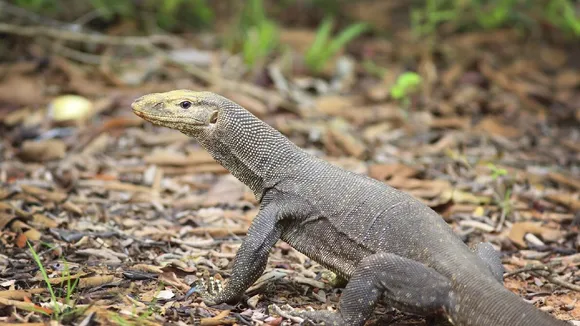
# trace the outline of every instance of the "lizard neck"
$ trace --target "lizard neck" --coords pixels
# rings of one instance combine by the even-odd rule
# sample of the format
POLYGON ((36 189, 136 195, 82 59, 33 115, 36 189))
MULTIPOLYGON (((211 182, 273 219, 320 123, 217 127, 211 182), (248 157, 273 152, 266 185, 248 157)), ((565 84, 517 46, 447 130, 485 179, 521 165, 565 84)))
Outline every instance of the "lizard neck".
POLYGON ((260 202, 267 186, 277 183, 279 176, 277 172, 282 171, 300 156, 301 151, 289 140, 279 132, 262 121, 235 103, 230 102, 222 106, 221 115, 214 129, 193 135, 199 142, 212 156, 216 160, 238 179, 249 187, 260 202))

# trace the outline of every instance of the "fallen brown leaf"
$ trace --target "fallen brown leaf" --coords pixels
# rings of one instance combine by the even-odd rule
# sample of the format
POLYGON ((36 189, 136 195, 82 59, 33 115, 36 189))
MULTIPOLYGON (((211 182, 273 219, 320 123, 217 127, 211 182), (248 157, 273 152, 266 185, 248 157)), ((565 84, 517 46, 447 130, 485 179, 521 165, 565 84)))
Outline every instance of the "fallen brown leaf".
POLYGON ((246 227, 236 227, 232 228, 222 227, 198 227, 188 231, 189 234, 200 235, 209 235, 213 237, 222 237, 233 234, 240 235, 246 235, 248 228, 246 227))
POLYGON ((44 91, 43 83, 32 77, 19 75, 11 73, 7 73, 6 78, 4 78, 0 84, 0 102, 22 105, 36 105, 43 104, 44 98, 44 91))
POLYGON ((28 240, 33 241, 37 241, 41 239, 42 234, 38 230, 34 228, 30 228, 30 229, 24 232, 24 234, 28 240))
POLYGON ((42 307, 34 304, 35 303, 29 303, 21 301, 13 300, 1 297, 0 298, 0 305, 11 306, 13 306, 19 309, 32 312, 41 311, 45 313, 50 315, 53 311, 51 309, 42 307))
POLYGON ((365 157, 367 153, 366 146, 362 141, 355 133, 347 122, 340 118, 336 118, 331 121, 328 126, 327 132, 324 138, 325 145, 338 148, 346 154, 361 159, 365 157))
POLYGON ((2 230, 14 220, 18 218, 18 217, 13 211, 10 207, 0 207, 0 230, 2 230))
POLYGON ((476 129, 487 133, 491 135, 498 135, 509 138, 513 138, 521 136, 521 130, 514 127, 503 124, 499 122, 493 118, 484 118, 480 123, 476 125, 476 129))
POLYGON ((10 290, 0 291, 0 297, 13 300, 24 300, 24 298, 29 298, 33 295, 36 294, 40 294, 46 292, 47 290, 43 288, 32 288, 34 289, 24 290, 10 290))
POLYGON ((553 172, 548 173, 549 178, 558 183, 563 184, 576 189, 580 191, 580 180, 577 178, 573 176, 567 175, 565 175, 561 173, 553 172))
POLYGON ((225 92, 224 96, 228 97, 228 98, 237 103, 258 117, 262 118, 267 115, 269 111, 267 106, 261 101, 248 95, 242 93, 234 92, 225 92))
POLYGON ((376 164, 369 166, 369 176, 375 179, 380 180, 387 180, 391 178, 396 176, 402 178, 409 178, 413 177, 417 175, 419 171, 406 165, 396 163, 394 164, 376 164))
POLYGON ((573 194, 567 193, 549 193, 544 195, 545 198, 549 200, 570 208, 575 211, 580 211, 580 199, 579 201, 577 194, 575 197, 573 194))
POLYGON ((78 215, 82 215, 83 214, 83 210, 77 205, 74 203, 70 201, 66 201, 60 206, 64 209, 72 213, 74 213, 78 215))
POLYGON ((159 281, 172 286, 178 289, 183 292, 186 292, 192 287, 187 284, 183 282, 180 278, 178 278, 174 272, 163 272, 159 277, 159 281))
POLYGON ((132 271, 133 270, 136 270, 146 272, 158 274, 162 274, 163 272, 162 268, 159 266, 144 264, 138 264, 131 266, 132 271))
POLYGON ((163 151, 155 151, 149 155, 144 157, 144 161, 149 164, 179 166, 197 165, 201 164, 214 163, 215 161, 207 151, 200 150, 193 152, 189 153, 187 156, 183 154, 175 152, 163 151))
POLYGON ((580 85, 580 71, 576 71, 565 69, 567 70, 562 70, 556 77, 556 78, 555 82, 558 88, 574 88, 580 85))
POLYGON ((37 214, 33 214, 33 221, 35 224, 45 228, 54 228, 58 226, 58 223, 44 214, 36 213, 37 214))
POLYGON ((202 318, 200 322, 200 326, 211 326, 226 325, 230 325, 235 323, 236 321, 235 319, 227 318, 230 312, 229 310, 224 310, 214 317, 208 318, 202 318))
POLYGON ((89 180, 79 180, 77 186, 80 187, 96 188, 117 191, 138 192, 151 193, 152 191, 151 187, 147 187, 116 181, 89 180))
POLYGON ((45 189, 29 185, 21 185, 21 189, 26 193, 44 201, 63 202, 68 196, 67 194, 59 191, 55 190, 50 191, 45 189))
POLYGON ((526 234, 529 233, 536 235, 540 235, 544 240, 551 241, 556 239, 561 238, 562 235, 560 231, 548 228, 542 225, 542 223, 536 222, 517 222, 513 224, 511 229, 508 234, 508 238, 514 243, 522 248, 526 248, 527 244, 524 239, 526 234))
MULTIPOLYGON (((76 274, 60 277, 49 278, 49 283, 55 285, 66 283, 68 281, 73 281, 77 279, 79 279, 87 275, 89 275, 89 273, 82 272, 76 274)), ((35 279, 37 281, 45 281, 42 275, 38 275, 35 279)))
POLYGON ((101 285, 114 282, 116 279, 114 275, 104 275, 100 276, 96 276, 83 278, 79 279, 78 285, 76 286, 80 289, 84 289, 85 288, 101 286, 101 285))
POLYGON ((119 253, 107 248, 88 248, 84 249, 76 250, 76 254, 81 255, 91 256, 95 256, 103 258, 109 263, 121 263, 121 258, 127 258, 127 255, 123 253, 119 253))
POLYGON ((359 97, 333 96, 324 96, 317 98, 314 105, 318 112, 328 115, 333 116, 341 116, 345 112, 352 109, 360 99, 359 97))
POLYGON ((66 155, 66 146, 64 142, 60 140, 54 139, 49 140, 33 141, 25 141, 22 145, 21 149, 19 153, 19 157, 23 160, 27 161, 42 162, 60 159, 66 155))
POLYGON ((234 177, 230 175, 226 175, 221 177, 218 182, 214 185, 210 189, 206 195, 203 205, 208 207, 213 206, 220 204, 225 204, 237 202, 241 197, 242 199, 246 186, 234 177))

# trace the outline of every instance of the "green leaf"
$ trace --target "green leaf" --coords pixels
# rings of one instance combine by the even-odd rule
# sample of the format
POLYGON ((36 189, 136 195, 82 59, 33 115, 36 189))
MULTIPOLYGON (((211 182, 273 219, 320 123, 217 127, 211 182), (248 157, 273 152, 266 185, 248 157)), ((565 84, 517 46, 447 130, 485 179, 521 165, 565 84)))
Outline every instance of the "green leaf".
POLYGON ((403 89, 399 86, 394 86, 391 90, 391 97, 392 97, 397 100, 399 100, 404 97, 405 94, 403 89))
POLYGON ((422 80, 421 76, 414 72, 405 72, 398 77, 394 85, 391 89, 390 93, 392 98, 397 100, 404 99, 412 92, 421 84, 422 80))
POLYGON ((276 24, 270 21, 266 20, 256 26, 252 26, 246 33, 246 37, 242 46, 242 52, 245 63, 251 66, 264 59, 278 46, 279 38, 278 28, 276 24))

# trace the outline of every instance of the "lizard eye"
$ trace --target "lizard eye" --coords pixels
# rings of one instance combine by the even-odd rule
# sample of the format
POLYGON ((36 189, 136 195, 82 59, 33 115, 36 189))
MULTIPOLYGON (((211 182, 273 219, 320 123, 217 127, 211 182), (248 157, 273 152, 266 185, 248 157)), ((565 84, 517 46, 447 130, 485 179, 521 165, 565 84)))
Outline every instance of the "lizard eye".
POLYGON ((218 116, 218 112, 216 111, 217 112, 213 112, 210 118, 210 123, 215 124, 217 122, 218 116))
POLYGON ((179 106, 184 109, 189 109, 191 107, 192 103, 189 101, 183 101, 179 103, 179 106))

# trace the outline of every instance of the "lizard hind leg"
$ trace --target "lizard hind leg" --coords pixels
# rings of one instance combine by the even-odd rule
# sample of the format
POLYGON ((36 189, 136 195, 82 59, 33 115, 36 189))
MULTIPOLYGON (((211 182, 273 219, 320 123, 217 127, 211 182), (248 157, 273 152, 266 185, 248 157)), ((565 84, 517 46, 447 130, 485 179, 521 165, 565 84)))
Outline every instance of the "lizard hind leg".
POLYGON ((376 304, 383 295, 387 302, 392 304, 397 308, 401 308, 408 312, 416 313, 425 315, 440 312, 449 307, 451 286, 450 281, 445 277, 433 269, 421 263, 391 253, 376 253, 365 258, 360 262, 343 292, 339 306, 339 312, 335 313, 324 311, 306 311, 292 313, 296 315, 327 325, 363 325, 372 313, 376 304))

